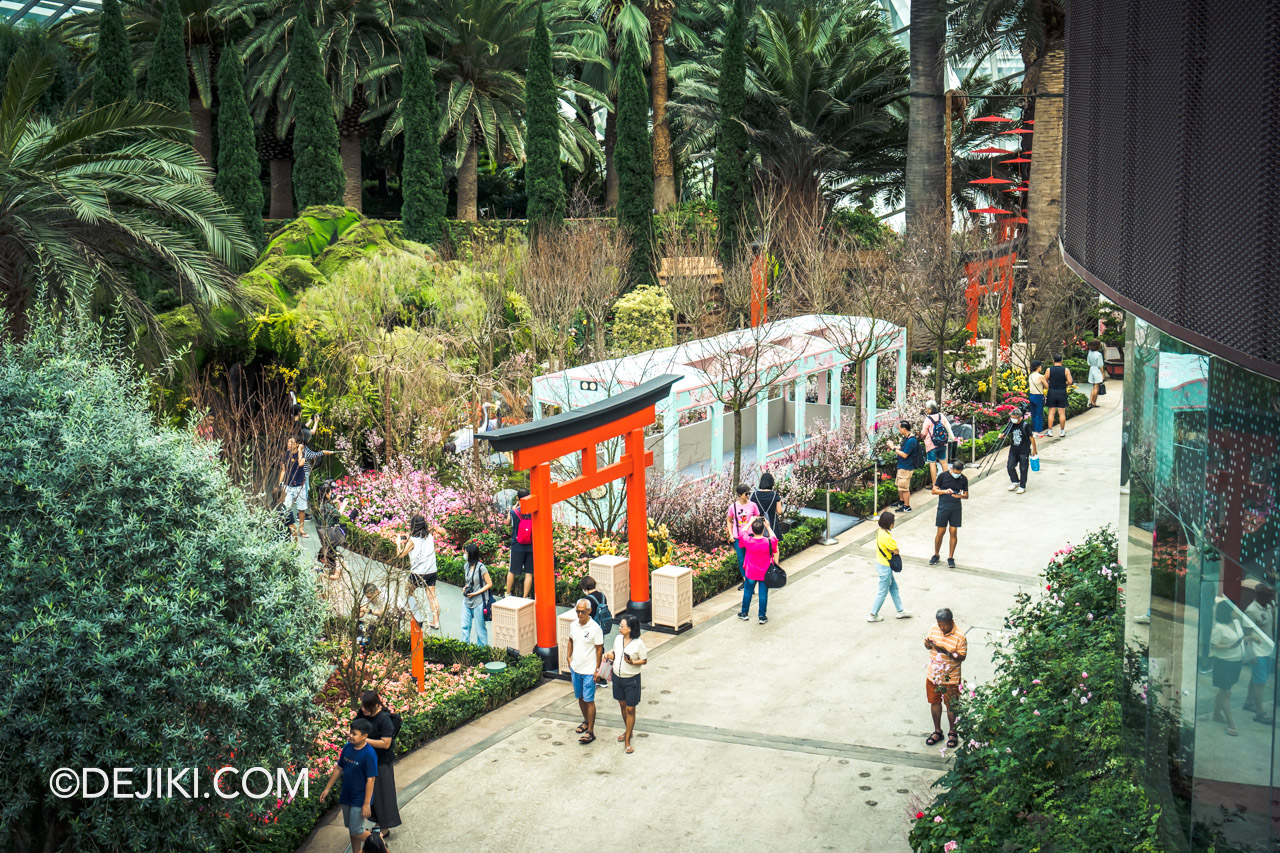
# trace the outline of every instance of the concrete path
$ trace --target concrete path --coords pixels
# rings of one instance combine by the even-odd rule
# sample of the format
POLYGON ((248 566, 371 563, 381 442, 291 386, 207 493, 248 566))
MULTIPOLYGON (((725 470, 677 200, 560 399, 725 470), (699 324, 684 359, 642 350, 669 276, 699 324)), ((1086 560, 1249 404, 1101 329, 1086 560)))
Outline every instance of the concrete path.
MULTIPOLYGON (((934 500, 918 492, 913 514, 900 517, 895 531, 907 564, 899 580, 911 619, 895 620, 887 602, 882 623, 865 622, 876 585, 871 523, 842 533, 839 546, 811 548, 786 563, 791 583, 771 596, 768 625, 736 619, 741 593, 727 592, 695 608, 695 629, 677 637, 646 633, 651 649, 632 756, 621 751, 618 704, 601 700, 596 743, 580 747, 573 729, 581 717, 566 683, 553 680, 482 719, 404 758, 396 767, 404 822, 390 840, 394 851, 560 851, 617 842, 649 851, 753 850, 785 846, 793 850, 905 851, 909 815, 924 803, 949 758, 923 741, 932 728, 924 696, 922 640, 938 607, 951 607, 970 642, 965 677, 982 680, 993 673, 992 650, 1004 634, 1002 621, 1017 592, 1038 588, 1038 573, 1054 551, 1119 518, 1120 383, 1113 382, 1099 409, 1071 421, 1068 437, 1041 443, 1042 468, 1021 497, 1006 490, 1003 453, 988 476, 973 482, 954 570, 926 565, 932 551, 934 500)), ((345 831, 335 813, 304 848, 309 853, 338 853, 346 847, 345 831)))

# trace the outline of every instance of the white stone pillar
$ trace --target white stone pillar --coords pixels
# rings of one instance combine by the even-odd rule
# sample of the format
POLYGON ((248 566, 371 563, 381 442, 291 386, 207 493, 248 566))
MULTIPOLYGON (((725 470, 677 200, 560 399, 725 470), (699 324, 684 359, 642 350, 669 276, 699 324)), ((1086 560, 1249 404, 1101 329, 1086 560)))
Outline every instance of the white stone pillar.
POLYGON ((768 429, 769 389, 767 388, 757 393, 755 410, 756 424, 756 467, 762 467, 767 460, 769 435, 768 437, 768 429))
POLYGON ((877 411, 876 403, 877 391, 877 367, 878 357, 873 355, 864 362, 864 422, 868 435, 873 430, 877 411))
POLYGON ((710 405, 711 431, 711 464, 708 472, 713 473, 720 470, 724 463, 724 406, 722 402, 716 401, 710 405))
POLYGON ((806 397, 808 376, 800 375, 795 382, 795 398, 793 431, 795 436, 794 441, 803 448, 806 442, 805 427, 806 421, 806 397))
POLYGON ((843 365, 830 368, 828 381, 830 410, 830 428, 834 430, 839 429, 841 422, 841 405, 843 365))

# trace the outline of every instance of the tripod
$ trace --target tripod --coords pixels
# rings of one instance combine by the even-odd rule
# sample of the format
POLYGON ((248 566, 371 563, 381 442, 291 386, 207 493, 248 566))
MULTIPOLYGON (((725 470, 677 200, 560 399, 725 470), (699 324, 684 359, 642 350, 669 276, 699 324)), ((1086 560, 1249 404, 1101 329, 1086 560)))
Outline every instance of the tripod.
POLYGON ((1000 440, 995 450, 988 454, 986 459, 983 464, 979 466, 979 477, 985 476, 992 468, 996 458, 1010 439, 1011 426, 1007 421, 1000 432, 1000 440))

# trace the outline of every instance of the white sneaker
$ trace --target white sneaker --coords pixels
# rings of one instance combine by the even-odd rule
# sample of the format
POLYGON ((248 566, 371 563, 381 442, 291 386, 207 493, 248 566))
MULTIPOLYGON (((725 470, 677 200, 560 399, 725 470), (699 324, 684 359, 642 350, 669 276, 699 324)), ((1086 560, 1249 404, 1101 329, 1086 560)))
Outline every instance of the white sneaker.
POLYGON ((1059 430, 1058 433, 1058 437, 1065 437, 1065 430, 1059 430))
POLYGON ((1008 491, 1014 491, 1018 488, 1018 484, 1014 483, 1008 487, 1008 491))
POLYGON ((883 617, 878 616, 873 614, 868 617, 867 621, 871 623, 881 622, 884 621, 883 617))
POLYGON ((901 619, 910 618, 912 614, 908 610, 897 611, 896 618, 901 619))
POLYGON ((1025 493, 1026 489, 1023 487, 1019 487, 1016 489, 1016 493, 1020 495, 1025 493))

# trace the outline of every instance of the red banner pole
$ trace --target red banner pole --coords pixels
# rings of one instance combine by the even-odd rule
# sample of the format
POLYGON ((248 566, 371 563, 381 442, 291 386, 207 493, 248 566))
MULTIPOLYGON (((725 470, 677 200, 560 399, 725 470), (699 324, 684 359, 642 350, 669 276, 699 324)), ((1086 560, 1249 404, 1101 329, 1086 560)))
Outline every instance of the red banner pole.
POLYGON ((530 497, 537 501, 532 514, 534 595, 535 599, 536 652, 543 660, 544 671, 555 671, 559 669, 555 603, 556 591, 555 584, 550 463, 540 463, 530 470, 530 497))
POLYGON ((630 594, 627 609, 643 622, 650 622, 652 617, 650 595, 645 484, 645 462, 646 458, 643 429, 634 429, 626 435, 626 453, 633 461, 633 468, 626 480, 630 594))

